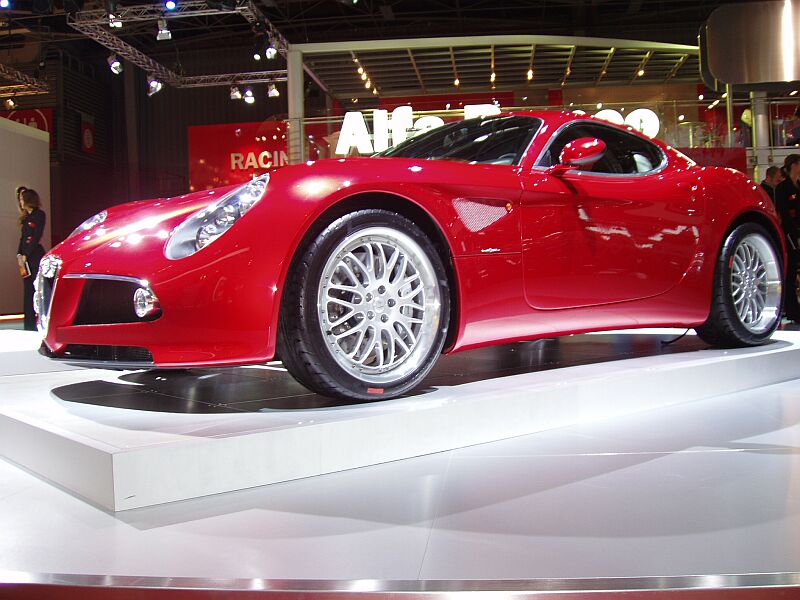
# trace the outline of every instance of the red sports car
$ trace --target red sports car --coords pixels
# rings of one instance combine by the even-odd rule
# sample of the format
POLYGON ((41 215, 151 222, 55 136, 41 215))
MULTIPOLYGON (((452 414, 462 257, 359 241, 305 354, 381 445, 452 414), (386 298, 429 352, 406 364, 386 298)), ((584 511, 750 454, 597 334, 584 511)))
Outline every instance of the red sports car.
POLYGON ((241 186, 115 206, 86 221, 42 260, 35 300, 44 337, 43 352, 56 359, 115 368, 178 368, 258 363, 279 357, 292 375, 311 390, 328 395, 359 399, 395 397, 411 389, 427 375, 438 355, 487 345, 598 330, 660 326, 694 327, 702 338, 718 346, 754 345, 766 341, 780 322, 785 249, 775 212, 765 193, 741 173, 721 168, 703 168, 663 143, 595 118, 560 112, 521 112, 448 124, 420 134, 373 157, 324 160, 286 167, 241 186))

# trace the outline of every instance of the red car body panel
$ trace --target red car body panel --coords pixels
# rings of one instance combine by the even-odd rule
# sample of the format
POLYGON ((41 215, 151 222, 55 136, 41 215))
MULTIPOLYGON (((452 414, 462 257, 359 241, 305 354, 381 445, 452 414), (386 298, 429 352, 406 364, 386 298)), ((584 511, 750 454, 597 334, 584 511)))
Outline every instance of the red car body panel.
POLYGON ((50 252, 62 259, 44 343, 56 357, 70 344, 140 346, 150 350, 157 367, 182 367, 259 363, 275 357, 281 296, 292 260, 310 229, 341 203, 361 199, 378 208, 394 197, 424 212, 440 231, 452 259, 455 319, 449 352, 497 343, 624 327, 699 325, 708 317, 715 264, 724 235, 741 215, 752 213, 780 233, 774 208, 760 188, 738 171, 701 167, 655 140, 667 157, 666 167, 643 176, 608 176, 572 171, 556 176, 534 164, 553 134, 567 122, 592 118, 557 112, 524 113, 544 119, 520 166, 458 163, 449 161, 390 158, 329 159, 273 171, 264 197, 225 234, 193 255, 172 261, 163 254, 171 232, 187 218, 229 190, 218 190, 112 207, 103 225, 69 238, 50 252), (80 274, 103 274, 145 279, 160 300, 163 315, 154 321, 103 325, 73 325, 85 281, 80 274))

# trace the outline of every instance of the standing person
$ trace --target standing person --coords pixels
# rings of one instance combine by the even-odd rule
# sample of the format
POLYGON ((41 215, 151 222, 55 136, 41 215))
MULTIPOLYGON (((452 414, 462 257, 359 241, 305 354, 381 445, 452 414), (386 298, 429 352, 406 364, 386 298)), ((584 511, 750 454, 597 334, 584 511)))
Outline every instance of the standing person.
POLYGON ((780 168, 774 165, 767 168, 764 180, 760 184, 772 201, 775 202, 775 191, 777 186, 784 178, 780 168))
POLYGON ((786 276, 784 282, 784 292, 783 311, 785 316, 793 321, 800 323, 800 303, 798 303, 796 278, 798 265, 798 245, 800 238, 800 188, 797 183, 800 179, 800 154, 790 154, 785 159, 782 171, 785 178, 775 189, 775 203, 787 245, 787 261, 786 276))
POLYGON ((33 305, 34 289, 34 281, 38 272, 40 262, 45 252, 40 242, 44 232, 46 217, 44 212, 41 208, 41 201, 37 191, 23 188, 18 194, 18 205, 20 213, 19 221, 21 228, 21 234, 18 249, 17 260, 21 271, 27 267, 31 274, 23 279, 24 287, 24 330, 36 330, 36 318, 33 305))

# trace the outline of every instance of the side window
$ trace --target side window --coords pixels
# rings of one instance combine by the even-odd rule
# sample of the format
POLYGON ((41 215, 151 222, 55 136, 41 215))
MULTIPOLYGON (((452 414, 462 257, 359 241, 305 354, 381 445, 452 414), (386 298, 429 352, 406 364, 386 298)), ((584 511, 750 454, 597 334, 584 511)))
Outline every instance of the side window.
POLYGON ((592 137, 600 139, 606 143, 607 150, 603 158, 592 166, 589 171, 599 173, 626 174, 646 173, 659 167, 664 159, 663 154, 657 146, 639 137, 617 129, 592 123, 583 122, 571 125, 559 134, 539 160, 538 166, 548 167, 558 163, 561 151, 566 144, 581 137, 592 137))

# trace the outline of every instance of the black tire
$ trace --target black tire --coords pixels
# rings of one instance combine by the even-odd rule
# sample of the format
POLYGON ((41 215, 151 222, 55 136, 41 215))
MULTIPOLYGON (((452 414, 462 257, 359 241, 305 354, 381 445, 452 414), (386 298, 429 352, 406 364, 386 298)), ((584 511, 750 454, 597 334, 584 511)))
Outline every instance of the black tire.
POLYGON ((710 314, 706 322, 695 329, 698 336, 711 345, 723 347, 735 347, 759 345, 767 341, 781 322, 783 267, 782 255, 773 238, 764 227, 756 223, 743 223, 732 230, 725 239, 715 267, 710 314), (752 268, 745 267, 750 257, 752 268))
POLYGON ((417 386, 432 367, 444 345, 449 321, 450 299, 448 279, 440 257, 430 240, 414 223, 396 213, 377 209, 364 209, 345 215, 328 225, 302 252, 291 268, 283 296, 277 350, 288 372, 307 388, 323 395, 362 401, 397 397, 417 386))

